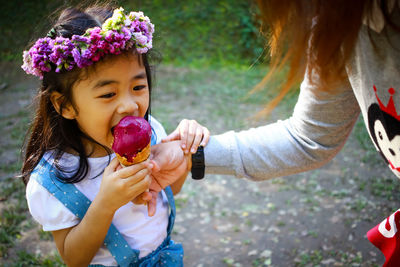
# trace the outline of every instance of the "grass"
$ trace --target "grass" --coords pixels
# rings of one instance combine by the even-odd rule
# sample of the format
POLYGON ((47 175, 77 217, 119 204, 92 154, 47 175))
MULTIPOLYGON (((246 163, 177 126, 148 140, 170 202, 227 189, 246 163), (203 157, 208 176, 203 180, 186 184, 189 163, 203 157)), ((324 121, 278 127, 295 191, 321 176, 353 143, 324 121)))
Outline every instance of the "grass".
POLYGON ((295 266, 310 266, 308 265, 314 266, 318 265, 322 260, 323 259, 322 252, 319 250, 313 250, 315 251, 308 252, 304 252, 300 255, 300 259, 297 265, 295 266))
POLYGON ((372 195, 382 197, 386 197, 390 200, 394 200, 394 195, 398 193, 397 190, 398 188, 397 181, 395 181, 391 178, 377 178, 371 185, 370 189, 372 195))
MULTIPOLYGON (((27 218, 27 207, 24 195, 24 188, 22 182, 12 177, 8 177, 10 178, 0 180, 0 194, 2 197, 2 201, 7 201, 5 207, 1 209, 0 224, 0 257, 7 257, 8 253, 8 249, 14 245, 15 241, 19 238, 22 231, 22 224, 27 218)), ((11 169, 11 173, 15 173, 13 169, 11 169)))
POLYGON ((19 251, 15 263, 11 264, 10 267, 16 267, 31 266, 52 267, 62 267, 66 266, 63 262, 59 255, 42 256, 40 255, 31 254, 24 251, 19 251))

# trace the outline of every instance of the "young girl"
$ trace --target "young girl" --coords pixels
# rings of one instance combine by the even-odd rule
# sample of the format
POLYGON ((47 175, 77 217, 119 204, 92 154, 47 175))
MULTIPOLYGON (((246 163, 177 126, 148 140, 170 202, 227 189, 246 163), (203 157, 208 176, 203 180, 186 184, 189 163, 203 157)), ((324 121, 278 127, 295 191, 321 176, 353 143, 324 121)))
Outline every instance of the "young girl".
MULTIPOLYGON (((152 36, 154 28, 149 19, 140 12, 125 14, 122 8, 113 11, 107 7, 92 7, 83 11, 72 8, 66 9, 52 28, 47 37, 39 39, 29 50, 24 52, 24 70, 43 79, 38 96, 39 101, 27 146, 22 171, 23 180, 27 184, 26 195, 31 214, 43 227, 44 231, 51 231, 58 249, 66 264, 72 266, 100 265, 105 266, 181 266, 183 258, 182 246, 173 242, 170 237, 175 215, 173 193, 178 193, 188 172, 159 194, 155 215, 149 218, 146 205, 135 205, 149 199, 150 176, 153 165, 149 160, 122 169, 111 150, 113 138, 113 127, 125 116, 131 115, 145 117, 152 126, 152 146, 167 135, 160 123, 150 116, 151 70, 148 60, 148 51, 152 46, 152 36), (172 209, 168 216, 168 203, 172 209)), ((205 145, 208 138, 208 130, 192 121, 178 125, 180 133, 195 129, 196 135, 186 138, 186 146, 196 150, 202 138, 205 145)))

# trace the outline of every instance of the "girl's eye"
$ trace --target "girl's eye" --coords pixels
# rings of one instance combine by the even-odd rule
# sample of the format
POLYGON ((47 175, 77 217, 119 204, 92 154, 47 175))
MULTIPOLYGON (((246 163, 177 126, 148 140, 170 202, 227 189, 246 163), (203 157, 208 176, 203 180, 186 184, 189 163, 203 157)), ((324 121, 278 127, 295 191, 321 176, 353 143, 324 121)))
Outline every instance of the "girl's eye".
POLYGON ((143 89, 147 87, 144 85, 139 85, 141 86, 136 86, 132 89, 135 91, 138 91, 143 89))
POLYGON ((110 98, 114 96, 116 94, 114 93, 110 93, 106 94, 99 96, 101 98, 110 98))

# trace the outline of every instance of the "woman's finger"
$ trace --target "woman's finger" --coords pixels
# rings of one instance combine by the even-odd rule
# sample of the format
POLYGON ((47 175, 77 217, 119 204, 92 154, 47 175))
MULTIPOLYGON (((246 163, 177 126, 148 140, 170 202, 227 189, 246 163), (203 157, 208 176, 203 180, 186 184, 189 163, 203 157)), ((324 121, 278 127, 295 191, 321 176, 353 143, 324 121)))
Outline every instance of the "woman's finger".
POLYGON ((181 121, 178 127, 180 136, 181 144, 181 148, 184 150, 188 149, 187 148, 187 142, 189 126, 189 121, 185 119, 181 121))
POLYGON ((176 140, 180 140, 180 134, 178 129, 175 129, 174 131, 160 141, 163 142, 163 143, 172 141, 176 140))
POLYGON ((191 151, 189 152, 194 153, 197 151, 198 147, 199 146, 201 141, 202 141, 203 136, 203 132, 202 127, 198 127, 196 130, 195 138, 194 139, 193 143, 191 147, 191 151))
POLYGON ((152 196, 151 200, 147 203, 148 209, 148 213, 149 217, 151 217, 155 214, 156 210, 157 202, 157 194, 158 196, 157 192, 150 190, 150 192, 152 195, 152 196))
POLYGON ((186 142, 186 146, 185 153, 189 153, 190 148, 192 147, 193 141, 194 141, 197 127, 197 122, 193 120, 190 120, 188 124, 188 128, 186 142))
POLYGON ((144 192, 134 199, 131 201, 136 205, 143 205, 150 201, 152 197, 152 194, 150 192, 146 191, 144 192))
POLYGON ((201 127, 203 128, 203 137, 202 141, 200 145, 202 146, 206 146, 207 145, 210 138, 210 134, 209 130, 205 127, 201 127))
POLYGON ((153 160, 149 161, 151 162, 152 170, 151 168, 152 173, 153 171, 156 172, 160 171, 160 167, 158 163, 156 162, 158 161, 153 160))

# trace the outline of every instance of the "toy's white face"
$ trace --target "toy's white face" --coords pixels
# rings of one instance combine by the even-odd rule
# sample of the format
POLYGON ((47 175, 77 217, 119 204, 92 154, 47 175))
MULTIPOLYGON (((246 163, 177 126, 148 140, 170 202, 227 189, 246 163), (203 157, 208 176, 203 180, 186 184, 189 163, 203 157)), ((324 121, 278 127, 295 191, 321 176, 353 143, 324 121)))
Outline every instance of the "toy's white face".
MULTIPOLYGON (((109 61, 99 62, 96 65, 95 71, 91 71, 88 78, 76 83, 72 90, 73 94, 73 99, 76 110, 73 115, 82 131, 97 142, 111 149, 113 139, 112 128, 124 117, 130 115, 143 117, 148 109, 149 105, 149 90, 145 67, 139 61, 137 55, 120 55, 109 61)), ((95 157, 105 156, 108 153, 99 145, 84 139, 84 143, 87 152, 93 152, 90 156, 95 157)))
POLYGON ((380 120, 376 120, 374 123, 374 130, 377 142, 377 146, 378 145, 382 153, 389 163, 390 167, 398 177, 400 173, 400 136, 396 135, 392 140, 389 140, 385 128, 380 120))

